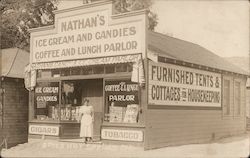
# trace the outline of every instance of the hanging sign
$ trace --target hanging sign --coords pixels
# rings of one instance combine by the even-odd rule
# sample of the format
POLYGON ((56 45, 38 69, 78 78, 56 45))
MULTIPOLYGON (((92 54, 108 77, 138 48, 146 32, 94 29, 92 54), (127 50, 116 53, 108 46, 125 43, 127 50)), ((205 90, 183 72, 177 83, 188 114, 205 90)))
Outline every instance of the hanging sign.
MULTIPOLYGON (((35 63, 56 61, 71 60, 92 58, 109 56, 113 56, 129 54, 136 54, 145 52, 145 15, 139 14, 131 16, 130 19, 121 17, 113 19, 110 14, 111 11, 103 6, 104 10, 99 8, 93 11, 94 7, 89 9, 93 10, 89 13, 87 8, 80 10, 76 10, 77 14, 69 12, 67 16, 58 18, 55 24, 55 34, 48 34, 44 31, 46 35, 32 36, 32 45, 31 49, 32 55, 32 62, 35 63)), ((58 14, 56 14, 57 19, 58 14)))
POLYGON ((221 107, 221 74, 200 70, 164 63, 156 63, 150 62, 149 67, 149 87, 148 91, 149 103, 152 105, 166 105, 189 106, 196 106, 221 107))

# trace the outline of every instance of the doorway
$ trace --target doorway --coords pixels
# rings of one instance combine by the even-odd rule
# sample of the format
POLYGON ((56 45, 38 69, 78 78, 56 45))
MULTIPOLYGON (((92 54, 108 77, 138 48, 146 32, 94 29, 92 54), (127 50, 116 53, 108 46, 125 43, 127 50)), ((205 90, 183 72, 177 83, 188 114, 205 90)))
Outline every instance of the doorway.
POLYGON ((84 80, 81 82, 82 90, 82 100, 85 98, 89 100, 89 104, 93 106, 94 110, 94 116, 93 135, 93 140, 96 141, 100 140, 101 132, 101 128, 103 113, 103 80, 101 79, 92 79, 88 80, 84 80))
MULTIPOLYGON (((71 80, 63 81, 62 88, 62 104, 61 109, 66 109, 67 112, 67 106, 68 108, 70 105, 72 109, 75 109, 73 113, 71 115, 67 115, 67 113, 68 112, 62 113, 61 115, 61 119, 65 121, 72 120, 70 121, 75 121, 80 119, 80 115, 79 110, 82 103, 84 99, 88 99, 89 101, 89 105, 93 106, 94 112, 93 134, 93 139, 94 141, 98 141, 100 140, 101 132, 101 128, 103 113, 103 79, 85 79, 83 80, 71 80)), ((75 129, 76 134, 79 136, 80 130, 80 125, 78 124, 79 125, 77 129, 75 129)))

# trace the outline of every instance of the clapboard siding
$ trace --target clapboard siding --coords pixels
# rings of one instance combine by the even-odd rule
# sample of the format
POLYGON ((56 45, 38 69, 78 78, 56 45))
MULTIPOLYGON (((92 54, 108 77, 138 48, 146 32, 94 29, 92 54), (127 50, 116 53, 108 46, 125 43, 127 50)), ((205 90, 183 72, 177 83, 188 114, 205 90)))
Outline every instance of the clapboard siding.
POLYGON ((17 79, 5 78, 3 82, 2 81, 2 85, 5 91, 4 92, 3 105, 4 103, 3 110, 4 108, 3 119, 3 129, 4 131, 2 137, 4 137, 7 139, 8 147, 9 147, 22 143, 27 142, 28 138, 28 92, 24 87, 24 80, 22 79, 17 79))
POLYGON ((203 110, 168 110, 166 109, 162 110, 158 110, 148 109, 147 114, 147 131, 146 129, 147 148, 152 148, 165 146, 191 143, 195 143, 207 141, 226 136, 243 133, 245 130, 245 121, 244 117, 236 118, 228 118, 224 119, 222 115, 220 110, 211 111, 203 110))
MULTIPOLYGON (((212 141, 219 138, 240 134, 246 132, 246 99, 245 101, 246 93, 245 85, 246 83, 246 79, 238 76, 228 75, 223 75, 222 79, 226 79, 230 80, 230 114, 225 116, 223 113, 223 108, 211 109, 195 109, 191 107, 187 108, 182 108, 174 109, 169 108, 165 105, 158 106, 158 108, 154 108, 154 105, 150 105, 146 112, 146 131, 145 149, 149 149, 162 147, 166 146, 187 144, 192 143, 203 143, 212 141), (240 101, 241 105, 241 114, 237 116, 234 97, 235 90, 234 85, 236 81, 241 83, 241 97, 240 101)), ((222 91, 222 106, 223 104, 223 89, 222 91)))

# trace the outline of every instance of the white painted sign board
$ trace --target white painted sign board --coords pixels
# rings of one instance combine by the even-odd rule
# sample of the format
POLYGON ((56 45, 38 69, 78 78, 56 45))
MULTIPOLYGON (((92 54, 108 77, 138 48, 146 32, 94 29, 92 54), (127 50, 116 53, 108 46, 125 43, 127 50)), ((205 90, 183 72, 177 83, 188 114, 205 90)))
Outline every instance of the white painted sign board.
POLYGON ((149 104, 154 105, 192 106, 220 107, 221 107, 221 74, 187 67, 170 64, 165 63, 161 63, 149 62, 149 85, 148 92, 149 104))
POLYGON ((103 128, 101 132, 101 138, 103 139, 112 140, 129 141, 134 141, 139 142, 143 141, 143 131, 137 130, 128 130, 112 129, 107 129, 103 128))
POLYGON ((55 126, 39 125, 29 125, 29 134, 44 135, 58 136, 59 134, 59 126, 55 126))
POLYGON ((59 61, 83 59, 121 55, 145 53, 145 15, 129 15, 132 17, 124 16, 117 16, 111 15, 111 10, 109 6, 111 4, 107 4, 102 6, 93 6, 89 8, 79 9, 79 7, 72 11, 55 14, 55 28, 49 33, 45 30, 38 33, 31 33, 31 43, 32 63, 59 61))

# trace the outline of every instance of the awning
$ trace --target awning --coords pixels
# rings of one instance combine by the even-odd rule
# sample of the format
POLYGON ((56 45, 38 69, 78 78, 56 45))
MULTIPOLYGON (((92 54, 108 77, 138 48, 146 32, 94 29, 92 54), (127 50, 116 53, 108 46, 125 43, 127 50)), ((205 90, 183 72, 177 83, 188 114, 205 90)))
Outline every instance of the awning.
POLYGON ((35 63, 31 65, 31 69, 37 70, 40 69, 53 69, 64 68, 77 67, 84 66, 99 65, 110 64, 127 63, 132 62, 130 63, 135 63, 141 60, 141 54, 135 54, 133 55, 115 56, 98 58, 88 59, 76 60, 66 61, 62 61, 43 63, 35 63))
POLYGON ((36 83, 36 70, 55 69, 63 68, 78 67, 84 66, 101 65, 110 64, 129 63, 133 63, 133 68, 132 72, 131 81, 141 83, 145 83, 145 78, 143 65, 142 56, 141 54, 134 54, 134 55, 114 56, 110 57, 106 57, 90 59, 75 60, 69 61, 47 62, 49 63, 34 63, 25 67, 25 86, 28 90, 32 90, 35 87, 36 83))

